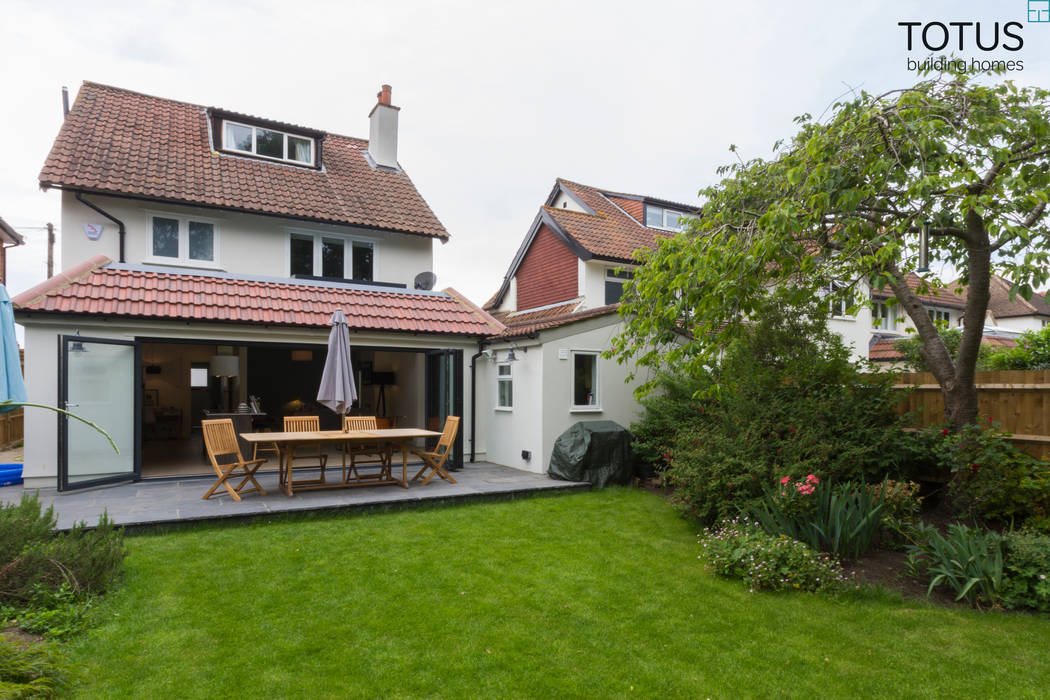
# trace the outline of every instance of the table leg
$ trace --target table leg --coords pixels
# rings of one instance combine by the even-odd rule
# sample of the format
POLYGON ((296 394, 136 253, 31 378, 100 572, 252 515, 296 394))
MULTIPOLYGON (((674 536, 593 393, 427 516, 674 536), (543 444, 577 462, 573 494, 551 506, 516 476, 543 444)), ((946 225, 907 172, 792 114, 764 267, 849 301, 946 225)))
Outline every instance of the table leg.
POLYGON ((407 476, 407 454, 408 452, 406 440, 401 440, 402 464, 402 472, 401 487, 408 489, 407 476))
POLYGON ((294 457, 295 447, 295 443, 290 443, 287 450, 286 459, 284 487, 285 494, 289 497, 293 497, 293 481, 292 468, 294 457))

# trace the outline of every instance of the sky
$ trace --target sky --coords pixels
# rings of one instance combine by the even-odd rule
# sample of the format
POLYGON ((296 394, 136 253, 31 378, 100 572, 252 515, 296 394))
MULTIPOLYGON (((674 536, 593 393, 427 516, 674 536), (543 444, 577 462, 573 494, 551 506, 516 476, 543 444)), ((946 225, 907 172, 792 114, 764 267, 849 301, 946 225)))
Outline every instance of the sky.
MULTIPOLYGON (((87 2, 5 0, 0 12, 0 83, 5 88, 0 123, 8 135, 0 162, 0 215, 28 240, 8 256, 9 291, 14 295, 45 279, 46 222, 60 222, 60 193, 39 191, 36 179, 61 122, 61 87, 68 86, 73 97, 84 79, 367 139, 369 113, 383 82, 393 86, 393 103, 401 107, 398 159, 451 235, 449 243, 434 245, 438 288, 452 286, 480 304, 497 289, 541 204, 559 177, 607 189, 694 203, 701 188, 718 182, 717 167, 735 159, 728 146, 735 143, 742 157, 769 156, 774 141, 794 135, 793 117, 803 112, 819 115, 851 90, 883 91, 913 84, 907 58, 924 59, 926 50, 907 51, 903 21, 1025 22, 1029 0, 883 3, 836 1, 548 2, 383 2, 95 1, 87 2)), ((1050 23, 1025 25, 1022 51, 961 52, 986 58, 1023 59, 1024 69, 1010 75, 1017 83, 1050 86, 1050 23)))

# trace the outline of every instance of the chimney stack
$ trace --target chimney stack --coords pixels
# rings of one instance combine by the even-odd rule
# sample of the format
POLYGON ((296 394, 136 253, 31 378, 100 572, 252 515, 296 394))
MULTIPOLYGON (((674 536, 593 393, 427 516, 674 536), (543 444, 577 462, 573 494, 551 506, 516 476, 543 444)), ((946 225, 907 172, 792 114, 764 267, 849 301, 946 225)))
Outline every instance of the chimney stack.
POLYGON ((391 85, 382 85, 381 91, 377 95, 377 103, 370 113, 370 131, 368 151, 376 166, 397 169, 398 112, 400 108, 391 104, 391 85))

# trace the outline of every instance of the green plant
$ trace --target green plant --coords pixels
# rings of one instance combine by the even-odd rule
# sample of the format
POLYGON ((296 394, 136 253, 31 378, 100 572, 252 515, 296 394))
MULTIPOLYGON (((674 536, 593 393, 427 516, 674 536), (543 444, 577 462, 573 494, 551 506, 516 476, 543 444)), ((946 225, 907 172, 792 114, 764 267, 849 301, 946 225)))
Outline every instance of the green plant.
POLYGON ((52 509, 42 510, 36 495, 24 494, 18 504, 0 505, 0 546, 3 557, 0 561, 0 599, 38 605, 41 599, 66 587, 79 594, 89 595, 104 593, 118 577, 125 553, 122 529, 116 528, 106 514, 101 515, 97 528, 88 530, 81 522, 68 532, 54 533, 55 518, 52 509))
MULTIPOLYGON (((903 356, 901 361, 909 370, 917 372, 929 372, 930 368, 921 353, 924 343, 921 337, 915 333, 894 341, 894 348, 903 356)), ((937 331, 945 347, 953 362, 957 360, 958 352, 962 337, 961 329, 938 327, 937 331)), ((982 343, 979 347, 976 370, 990 369, 989 360, 993 349, 988 345, 982 343)))
POLYGON ((995 423, 988 423, 986 427, 966 426, 956 432, 943 430, 939 456, 941 463, 951 471, 950 493, 954 505, 968 514, 990 521, 1022 523, 1033 516, 1044 517, 1050 514, 1050 465, 1023 452, 1009 442, 995 423))
POLYGON ((805 308, 791 307, 779 296, 753 313, 753 323, 716 366, 695 377, 678 378, 664 377, 661 381, 672 389, 648 396, 644 418, 631 429, 644 440, 647 456, 659 459, 664 479, 675 488, 675 497, 682 511, 705 524, 733 515, 762 496, 765 485, 785 474, 800 476, 813 472, 834 480, 874 481, 899 468, 893 447, 899 436, 892 376, 864 372, 850 361, 850 352, 824 324, 815 321, 805 308))
POLYGON ((91 624, 95 598, 91 596, 86 596, 75 590, 66 583, 55 590, 41 586, 35 591, 30 604, 0 606, 0 622, 6 620, 9 625, 16 626, 26 632, 54 639, 63 639, 87 629, 91 624))
POLYGON ((946 535, 942 535, 935 527, 919 522, 912 529, 912 543, 907 547, 909 568, 912 574, 930 581, 928 592, 943 584, 950 588, 956 595, 956 601, 965 599, 973 605, 985 604, 994 605, 998 603, 1001 595, 1003 571, 1003 539, 997 532, 955 524, 950 525, 946 535))
POLYGON ((1005 542, 1006 548, 1002 586, 1002 597, 1003 605, 1008 608, 1028 608, 1044 612, 1050 612, 1050 536, 1030 531, 1021 531, 1008 534, 1005 542))
POLYGON ((784 535, 769 535, 759 524, 744 518, 723 521, 716 529, 705 529, 700 539, 704 558, 716 574, 724 577, 743 580, 751 590, 800 590, 809 591, 840 590, 852 581, 834 557, 818 552, 801 542, 784 535))
POLYGON ((989 354, 986 362, 988 369, 997 370, 1040 370, 1050 368, 1050 325, 1038 331, 1028 331, 1019 336, 1017 347, 1001 348, 989 354))
POLYGON ((48 698, 57 697, 60 691, 68 685, 68 677, 58 653, 49 646, 38 644, 23 647, 0 635, 0 697, 13 699, 30 698, 48 698))
POLYGON ((869 549, 880 527, 883 507, 881 496, 865 486, 849 482, 831 485, 810 474, 805 479, 792 483, 789 477, 782 477, 778 487, 767 491, 761 502, 749 509, 752 515, 769 534, 781 534, 806 543, 814 549, 828 551, 844 558, 859 558, 869 549))

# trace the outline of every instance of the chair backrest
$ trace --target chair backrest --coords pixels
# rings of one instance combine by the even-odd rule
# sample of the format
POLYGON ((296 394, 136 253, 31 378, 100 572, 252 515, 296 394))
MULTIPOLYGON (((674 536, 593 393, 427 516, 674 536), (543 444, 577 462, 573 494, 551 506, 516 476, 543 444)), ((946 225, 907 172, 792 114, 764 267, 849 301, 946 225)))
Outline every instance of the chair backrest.
POLYGON ((210 459, 215 464, 219 463, 217 458, 232 455, 238 461, 243 461, 232 419, 222 419, 202 420, 201 425, 205 446, 210 459))
POLYGON ((377 430, 377 420, 375 416, 344 416, 344 430, 350 431, 353 430, 377 430))
POLYGON ((460 417, 452 416, 447 416, 445 424, 441 436, 435 448, 435 452, 442 455, 447 455, 453 444, 457 434, 460 421, 460 417))
POLYGON ((284 432, 312 432, 320 430, 320 423, 319 416, 285 416, 283 420, 283 428, 284 432))

